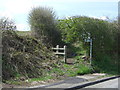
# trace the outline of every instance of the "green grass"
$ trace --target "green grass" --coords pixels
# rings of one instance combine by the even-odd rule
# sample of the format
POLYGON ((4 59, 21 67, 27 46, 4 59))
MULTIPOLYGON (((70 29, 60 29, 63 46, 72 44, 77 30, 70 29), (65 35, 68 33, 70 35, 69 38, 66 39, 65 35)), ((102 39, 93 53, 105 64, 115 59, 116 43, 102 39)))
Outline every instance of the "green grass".
POLYGON ((79 68, 81 69, 79 69, 75 72, 79 75, 91 73, 92 71, 90 68, 90 67, 83 65, 82 64, 79 68))
POLYGON ((9 81, 5 81, 5 83, 9 84, 20 85, 24 82, 20 81, 8 80, 9 81))
POLYGON ((49 79, 53 79, 53 77, 49 75, 46 76, 37 78, 32 78, 28 80, 29 82, 38 81, 45 81, 49 79))
MULTIPOLYGON (((28 82, 27 83, 30 83, 34 81, 45 81, 51 79, 53 79, 53 77, 49 75, 45 76, 44 76, 36 78, 32 78, 28 79, 28 82)), ((26 81, 16 80, 12 79, 14 80, 8 80, 4 82, 8 84, 19 85, 23 85, 25 83, 27 82, 26 81)))
POLYGON ((111 56, 107 55, 104 54, 103 56, 102 54, 97 58, 98 59, 93 61, 94 69, 95 70, 98 72, 103 73, 105 73, 113 75, 118 75, 118 63, 119 63, 117 59, 113 59, 111 56), (115 62, 116 62, 116 63, 115 64, 115 62))
POLYGON ((31 34, 31 31, 16 31, 17 34, 21 36, 26 36, 31 34))
POLYGON ((60 68, 56 69, 55 68, 55 72, 61 74, 59 75, 64 75, 69 76, 69 77, 78 75, 87 74, 92 72, 91 67, 90 69, 89 65, 86 64, 85 66, 83 63, 85 61, 83 61, 79 59, 79 61, 78 59, 76 63, 72 65, 63 63, 62 66, 61 70, 60 68))
POLYGON ((50 74, 54 73, 60 76, 62 76, 66 73, 60 68, 53 68, 50 72, 50 74))
POLYGON ((50 70, 51 71, 46 72, 46 75, 42 77, 37 78, 33 78, 29 80, 29 82, 36 81, 45 81, 51 79, 61 79, 61 75, 63 80, 64 77, 71 77, 79 75, 87 74, 92 72, 92 71, 89 67, 89 66, 81 64, 82 63, 77 63, 73 65, 65 64, 63 61, 62 64, 60 67, 55 67, 50 70))

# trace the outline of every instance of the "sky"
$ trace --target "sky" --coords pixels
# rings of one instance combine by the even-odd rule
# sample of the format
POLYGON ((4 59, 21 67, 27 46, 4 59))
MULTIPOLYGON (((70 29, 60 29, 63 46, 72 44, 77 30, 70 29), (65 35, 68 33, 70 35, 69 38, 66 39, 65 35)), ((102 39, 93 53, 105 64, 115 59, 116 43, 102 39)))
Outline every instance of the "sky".
POLYGON ((118 15, 118 1, 120 0, 0 0, 0 18, 3 17, 8 17, 8 18, 13 20, 15 23, 17 27, 17 30, 22 31, 26 31, 30 30, 28 22, 28 16, 33 7, 37 7, 40 6, 54 8, 52 9, 56 12, 56 16, 61 19, 67 17, 79 15, 80 16, 87 16, 101 19, 105 20, 107 16, 108 17, 111 19, 115 19, 118 15))

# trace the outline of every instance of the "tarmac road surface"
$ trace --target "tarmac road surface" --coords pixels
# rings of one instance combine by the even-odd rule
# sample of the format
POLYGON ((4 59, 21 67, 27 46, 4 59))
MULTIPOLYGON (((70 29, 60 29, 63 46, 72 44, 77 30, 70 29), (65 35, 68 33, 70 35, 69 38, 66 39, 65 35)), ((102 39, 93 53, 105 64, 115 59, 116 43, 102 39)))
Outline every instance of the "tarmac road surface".
MULTIPOLYGON (((120 77, 118 81, 118 79, 119 78, 110 80, 100 83, 93 85, 85 87, 86 88, 118 88, 118 87, 119 85, 120 86, 119 83, 120 85, 120 77)), ((119 89, 120 90, 120 87, 119 88, 119 89)))

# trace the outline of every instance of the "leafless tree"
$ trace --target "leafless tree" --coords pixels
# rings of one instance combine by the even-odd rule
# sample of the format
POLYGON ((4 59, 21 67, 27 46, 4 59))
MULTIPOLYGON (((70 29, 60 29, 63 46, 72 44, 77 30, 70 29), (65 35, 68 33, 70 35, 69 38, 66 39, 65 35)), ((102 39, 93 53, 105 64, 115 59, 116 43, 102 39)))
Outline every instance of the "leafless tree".
POLYGON ((16 25, 15 25, 14 21, 11 20, 7 18, 4 17, 0 19, 0 30, 16 30, 16 25))

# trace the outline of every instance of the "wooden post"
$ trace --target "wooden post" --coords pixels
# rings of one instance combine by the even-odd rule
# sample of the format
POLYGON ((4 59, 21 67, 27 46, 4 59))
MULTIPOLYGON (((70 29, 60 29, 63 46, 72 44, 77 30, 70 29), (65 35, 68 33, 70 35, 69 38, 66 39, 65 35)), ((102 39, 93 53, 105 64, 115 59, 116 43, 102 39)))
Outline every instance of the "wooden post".
POLYGON ((90 67, 92 63, 92 39, 90 39, 90 67))
POLYGON ((56 50, 57 58, 58 58, 59 46, 58 44, 56 47, 57 49, 56 50))
POLYGON ((64 47, 64 59, 65 63, 67 63, 66 56, 66 44, 64 47))

